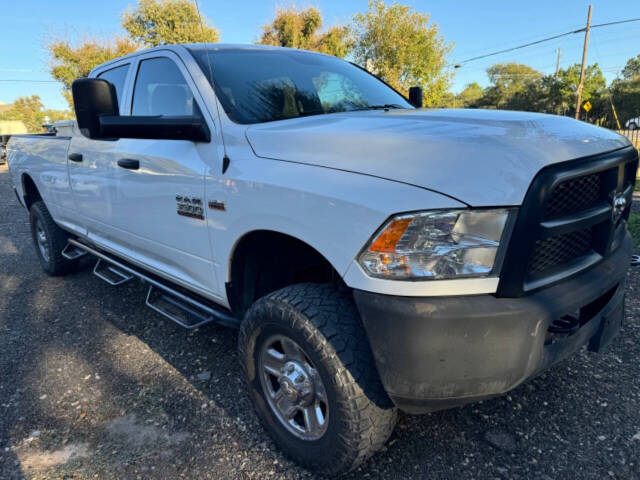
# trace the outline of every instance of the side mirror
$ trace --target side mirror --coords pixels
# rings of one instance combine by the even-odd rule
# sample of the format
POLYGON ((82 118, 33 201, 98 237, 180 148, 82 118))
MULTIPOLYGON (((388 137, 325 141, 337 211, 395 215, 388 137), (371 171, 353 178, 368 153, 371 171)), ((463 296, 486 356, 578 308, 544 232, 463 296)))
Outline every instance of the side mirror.
POLYGON ((203 118, 198 116, 100 116, 99 121, 103 138, 122 138, 180 140, 188 140, 196 142, 211 142, 210 131, 203 118))
POLYGON ((198 116, 120 116, 119 112, 115 87, 109 82, 103 79, 89 78, 81 78, 73 82, 72 89, 74 104, 78 126, 82 134, 91 139, 111 140, 121 138, 152 139, 186 140, 202 142, 209 142, 211 138, 210 131, 203 118, 198 116))
POLYGON ((101 115, 118 116, 119 112, 115 87, 110 83, 103 79, 89 78, 81 78, 74 81, 72 85, 72 93, 78 126, 82 134, 89 138, 94 139, 102 138, 101 130, 99 119, 101 115))
POLYGON ((409 88, 409 103, 416 108, 422 108, 423 104, 423 92, 422 87, 418 86, 414 86, 409 88))

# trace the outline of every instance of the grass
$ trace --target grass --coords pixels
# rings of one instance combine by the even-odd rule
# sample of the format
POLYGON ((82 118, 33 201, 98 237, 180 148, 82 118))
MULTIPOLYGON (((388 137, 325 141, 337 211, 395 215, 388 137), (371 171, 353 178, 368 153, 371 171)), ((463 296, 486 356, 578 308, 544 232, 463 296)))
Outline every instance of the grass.
POLYGON ((634 244, 636 246, 640 246, 640 214, 631 214, 629 218, 628 224, 628 228, 633 238, 634 244))

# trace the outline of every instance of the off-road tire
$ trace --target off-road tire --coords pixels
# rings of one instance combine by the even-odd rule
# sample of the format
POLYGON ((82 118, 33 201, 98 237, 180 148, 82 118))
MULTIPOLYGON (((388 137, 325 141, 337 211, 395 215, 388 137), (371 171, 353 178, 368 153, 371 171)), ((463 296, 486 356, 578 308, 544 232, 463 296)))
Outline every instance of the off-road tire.
POLYGON ((393 431, 397 417, 397 410, 385 392, 376 369, 369 343, 350 292, 342 292, 328 284, 297 284, 269 294, 255 302, 247 312, 241 326, 239 336, 239 357, 248 385, 249 392, 262 423, 281 449, 299 464, 316 472, 329 475, 343 474, 356 468, 383 446, 393 431), (262 387, 258 367, 258 354, 264 341, 272 335, 284 335, 295 341, 304 350, 317 370, 326 388, 329 409, 328 426, 321 438, 314 441, 297 438, 284 428, 269 405, 262 387))
POLYGON ((77 267, 78 260, 69 260, 62 256, 61 252, 66 246, 69 234, 63 230, 56 224, 44 203, 40 200, 33 203, 30 208, 30 222, 32 237, 34 244, 35 250, 43 270, 49 275, 54 276, 59 276, 70 272, 77 267), (46 235, 46 239, 48 246, 49 256, 48 260, 44 257, 38 245, 38 238, 37 227, 38 220, 46 235))

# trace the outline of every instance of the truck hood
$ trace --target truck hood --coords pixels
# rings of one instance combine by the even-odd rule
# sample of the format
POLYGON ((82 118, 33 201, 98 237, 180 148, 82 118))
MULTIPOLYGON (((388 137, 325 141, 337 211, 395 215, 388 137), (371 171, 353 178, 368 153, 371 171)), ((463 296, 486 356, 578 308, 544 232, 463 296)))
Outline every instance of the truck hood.
POLYGON ((522 112, 456 109, 452 110, 402 110, 353 112, 307 117, 251 126, 246 131, 247 138, 257 156, 350 171, 414 185, 446 194, 472 206, 495 206, 520 205, 531 182, 540 169, 548 165, 619 149, 630 144, 626 138, 611 131, 565 117, 522 112))

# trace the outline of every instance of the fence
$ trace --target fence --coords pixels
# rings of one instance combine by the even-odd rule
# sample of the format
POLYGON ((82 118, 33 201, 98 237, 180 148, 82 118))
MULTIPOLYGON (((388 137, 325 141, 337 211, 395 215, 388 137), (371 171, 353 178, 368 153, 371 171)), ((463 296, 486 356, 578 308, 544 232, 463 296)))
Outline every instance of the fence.
POLYGON ((617 130, 618 133, 627 137, 634 145, 637 149, 640 149, 640 128, 636 128, 632 130, 617 130))
MULTIPOLYGON (((640 128, 636 128, 632 130, 615 130, 620 134, 625 136, 632 142, 636 149, 640 150, 640 128)), ((637 185, 640 185, 640 169, 638 169, 637 177, 638 181, 637 185)))

